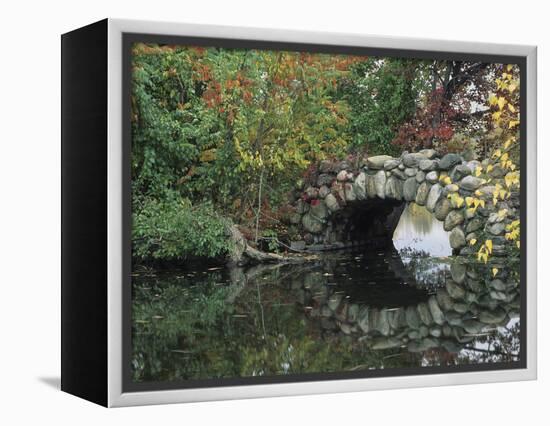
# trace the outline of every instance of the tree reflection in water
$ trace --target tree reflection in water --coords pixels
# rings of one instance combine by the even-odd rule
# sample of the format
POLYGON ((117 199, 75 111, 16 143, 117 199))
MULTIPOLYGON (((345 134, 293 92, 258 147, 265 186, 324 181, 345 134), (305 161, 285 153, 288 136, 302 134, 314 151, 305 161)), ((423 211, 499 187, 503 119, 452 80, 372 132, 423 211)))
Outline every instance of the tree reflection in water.
MULTIPOLYGON (((498 274, 494 278, 491 265, 469 263, 409 247, 400 253, 394 249, 328 253, 315 262, 302 265, 268 265, 235 269, 199 267, 194 270, 136 274, 133 278, 132 370, 134 381, 155 381, 283 375, 291 374, 488 363, 517 361, 519 357, 519 264, 498 265, 498 274)), ((416 239, 420 242, 439 232, 436 224, 418 218, 416 239)), ((396 231, 396 241, 412 235, 405 219, 404 226, 396 231)))
MULTIPOLYGON (((383 253, 374 253, 376 257, 349 253, 325 259, 313 265, 257 267, 250 270, 178 272, 140 275, 134 278, 133 329, 133 370, 135 381, 150 381, 289 374, 312 372, 332 372, 352 370, 508 361, 517 359, 519 329, 516 323, 503 327, 519 313, 519 298, 512 287, 496 297, 507 300, 496 300, 490 297, 490 280, 480 282, 480 293, 474 293, 466 283, 463 299, 451 298, 445 285, 425 286, 411 283, 407 270, 387 267, 396 261, 383 253), (431 298, 439 300, 444 317, 438 325, 433 315, 425 325, 418 312, 425 312, 431 298), (478 320, 483 308, 494 314, 489 325, 478 320), (408 320, 407 310, 417 312, 416 319, 408 320)), ((455 297, 462 292, 450 287, 455 297)))

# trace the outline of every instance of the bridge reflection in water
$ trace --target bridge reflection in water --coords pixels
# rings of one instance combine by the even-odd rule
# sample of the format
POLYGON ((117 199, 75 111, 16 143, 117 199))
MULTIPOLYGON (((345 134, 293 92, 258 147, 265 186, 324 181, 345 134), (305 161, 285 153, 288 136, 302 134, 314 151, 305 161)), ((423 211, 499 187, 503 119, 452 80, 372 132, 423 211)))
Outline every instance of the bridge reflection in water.
POLYGON ((406 210, 395 234, 395 248, 326 253, 317 262, 300 265, 264 265, 247 268, 200 268, 161 274, 145 273, 134 277, 132 370, 135 381, 156 381, 228 377, 261 376, 389 368, 469 364, 517 361, 519 356, 519 269, 517 265, 485 265, 465 262, 457 257, 446 257, 451 252, 439 241, 449 242, 439 222, 418 211, 406 210), (492 267, 498 267, 494 277, 492 267))

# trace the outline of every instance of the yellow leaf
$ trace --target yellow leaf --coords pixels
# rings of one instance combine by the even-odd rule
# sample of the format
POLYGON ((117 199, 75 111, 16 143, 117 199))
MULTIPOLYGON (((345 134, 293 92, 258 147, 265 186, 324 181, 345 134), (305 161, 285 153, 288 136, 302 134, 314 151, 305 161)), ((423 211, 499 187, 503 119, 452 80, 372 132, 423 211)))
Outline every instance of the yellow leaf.
POLYGON ((516 111, 515 107, 510 103, 508 105, 508 109, 513 113, 517 112, 516 111))
POLYGON ((493 94, 489 96, 488 100, 490 105, 492 106, 496 105, 497 101, 497 97, 493 94))
POLYGON ((500 110, 502 110, 507 102, 505 98, 503 97, 499 97, 497 103, 500 110))
POLYGON ((506 187, 510 187, 512 184, 511 177, 510 179, 509 175, 506 175, 504 179, 505 179, 505 181, 506 187))
POLYGON ((509 92, 511 93, 517 88, 517 84, 513 83, 511 83, 508 87, 509 92))
POLYGON ((493 245, 492 240, 486 240, 485 245, 487 248, 490 254, 491 252, 492 254, 493 245))
POLYGON ((458 196, 456 198, 456 204, 459 209, 463 204, 464 202, 464 199, 462 197, 458 196))
POLYGON ((498 273, 498 268, 492 268, 492 271, 493 277, 497 275, 496 274, 498 273))
POLYGON ((467 197, 465 198, 466 204, 469 208, 474 202, 474 199, 471 197, 467 197))
POLYGON ((476 244, 477 240, 475 238, 470 240, 470 245, 472 245, 472 246, 476 244))
POLYGON ((504 148, 507 149, 508 149, 511 144, 515 141, 515 138, 514 137, 510 137, 504 144, 504 148))
POLYGON ((485 208, 485 200, 481 199, 480 201, 479 199, 479 204, 480 204, 482 208, 485 208))
POLYGON ((511 120, 509 123, 509 124, 508 128, 510 129, 518 125, 519 125, 519 121, 517 120, 511 120))
POLYGON ((517 241, 516 244, 516 245, 519 250, 520 246, 520 241, 517 241))
POLYGON ((497 149, 493 154, 493 156, 491 157, 495 158, 495 157, 497 158, 501 156, 502 154, 500 149, 497 149))

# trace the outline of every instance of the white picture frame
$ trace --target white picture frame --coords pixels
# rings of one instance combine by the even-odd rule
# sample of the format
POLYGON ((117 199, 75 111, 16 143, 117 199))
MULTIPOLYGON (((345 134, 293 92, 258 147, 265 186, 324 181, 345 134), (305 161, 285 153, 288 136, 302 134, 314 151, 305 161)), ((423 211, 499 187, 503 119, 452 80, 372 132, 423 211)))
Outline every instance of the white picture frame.
POLYGON ((107 226, 106 230, 107 258, 107 323, 106 344, 107 352, 106 405, 110 407, 267 397, 390 389, 448 385, 533 380, 537 378, 537 279, 536 275, 537 249, 537 183, 536 110, 537 52, 534 46, 495 44, 349 34, 322 33, 239 27, 108 19, 107 24, 107 194, 107 226), (526 290, 525 294, 527 311, 523 313, 528 324, 525 343, 527 350, 526 368, 501 370, 458 372, 450 374, 436 374, 348 379, 344 380, 320 380, 305 382, 241 385, 182 389, 136 391, 126 392, 123 385, 123 344, 125 331, 122 322, 124 269, 122 254, 125 246, 123 227, 123 165, 124 161, 123 138, 123 75, 124 71, 123 34, 167 35, 174 36, 215 38, 362 47, 413 51, 487 55, 507 55, 525 58, 526 94, 525 130, 526 156, 525 183, 521 190, 526 192, 527 221, 526 226, 526 290))

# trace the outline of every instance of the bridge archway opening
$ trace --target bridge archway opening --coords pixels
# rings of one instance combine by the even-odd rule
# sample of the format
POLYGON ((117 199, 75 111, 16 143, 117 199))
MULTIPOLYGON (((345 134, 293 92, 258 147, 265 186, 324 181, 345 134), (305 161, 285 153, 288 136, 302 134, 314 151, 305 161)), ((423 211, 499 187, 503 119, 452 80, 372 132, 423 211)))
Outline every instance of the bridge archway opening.
POLYGON ((395 229, 406 206, 405 202, 394 200, 372 199, 367 201, 357 201, 334 213, 328 218, 325 233, 322 241, 330 247, 355 247, 359 246, 393 248, 392 237, 395 229))
POLYGON ((403 210, 393 234, 393 244, 399 252, 407 252, 410 254, 418 254, 439 257, 444 257, 451 256, 453 251, 449 241, 450 232, 445 230, 442 222, 436 219, 433 213, 429 212, 426 208, 415 203, 409 203, 403 210))
POLYGON ((378 246, 391 245, 395 230, 405 207, 413 203, 423 206, 440 222, 448 233, 449 244, 452 248, 452 255, 473 255, 475 242, 484 234, 489 235, 494 245, 492 256, 506 256, 505 235, 507 226, 519 219, 519 193, 512 193, 509 199, 496 198, 503 184, 502 173, 493 175, 491 181, 479 177, 480 162, 476 160, 467 161, 459 154, 449 153, 441 157, 435 150, 422 150, 417 153, 404 153, 398 158, 381 155, 367 158, 352 165, 347 161, 322 161, 317 171, 311 174, 302 185, 303 190, 294 193, 294 204, 292 212, 288 219, 290 234, 294 236, 294 247, 308 251, 332 250, 363 245, 378 246))

